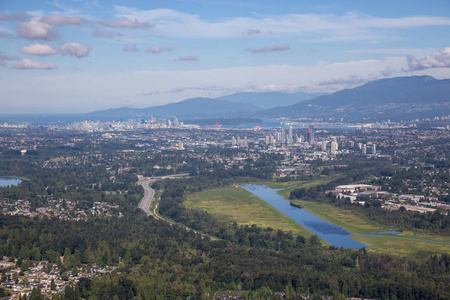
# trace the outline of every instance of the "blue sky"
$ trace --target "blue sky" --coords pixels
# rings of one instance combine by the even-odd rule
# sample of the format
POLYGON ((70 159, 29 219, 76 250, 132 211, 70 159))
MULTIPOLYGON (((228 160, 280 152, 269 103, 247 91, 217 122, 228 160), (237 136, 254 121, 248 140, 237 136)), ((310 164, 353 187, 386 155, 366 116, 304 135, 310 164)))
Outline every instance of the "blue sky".
POLYGON ((200 0, 154 1, 58 0, 40 1, 18 0, 0 0, 0 113, 73 113, 120 107, 146 107, 180 101, 192 97, 215 97, 238 92, 267 92, 271 91, 294 92, 331 92, 360 85, 373 80, 399 76, 430 75, 440 79, 450 78, 450 1, 292 1, 214 1, 200 0))

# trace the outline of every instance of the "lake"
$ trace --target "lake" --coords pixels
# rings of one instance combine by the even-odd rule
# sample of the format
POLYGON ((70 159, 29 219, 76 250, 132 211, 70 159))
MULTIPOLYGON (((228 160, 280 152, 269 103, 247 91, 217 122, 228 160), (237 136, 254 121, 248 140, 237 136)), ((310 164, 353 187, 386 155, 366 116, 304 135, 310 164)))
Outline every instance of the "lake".
POLYGON ((316 216, 309 213, 305 210, 291 205, 289 201, 278 195, 274 189, 271 189, 263 185, 242 185, 243 188, 260 198, 301 225, 327 242, 336 247, 340 247, 354 249, 365 248, 366 246, 358 242, 351 237, 349 232, 334 224, 325 221, 316 216))
POLYGON ((12 177, 0 177, 0 187, 4 187, 13 185, 15 186, 19 185, 22 181, 21 179, 12 177))

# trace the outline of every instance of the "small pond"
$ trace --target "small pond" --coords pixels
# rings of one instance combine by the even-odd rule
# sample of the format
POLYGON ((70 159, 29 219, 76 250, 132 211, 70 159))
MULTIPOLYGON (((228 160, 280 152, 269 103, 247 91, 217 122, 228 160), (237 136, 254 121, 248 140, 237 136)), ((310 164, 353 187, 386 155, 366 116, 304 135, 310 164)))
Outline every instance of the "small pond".
POLYGON ((12 186, 16 186, 20 184, 22 181, 21 179, 12 177, 0 177, 0 187, 12 186))

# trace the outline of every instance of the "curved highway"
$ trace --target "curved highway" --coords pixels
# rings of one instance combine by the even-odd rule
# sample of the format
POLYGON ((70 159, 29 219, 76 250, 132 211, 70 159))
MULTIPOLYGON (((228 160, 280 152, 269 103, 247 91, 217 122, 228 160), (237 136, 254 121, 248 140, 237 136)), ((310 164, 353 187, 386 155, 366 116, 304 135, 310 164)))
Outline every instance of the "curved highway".
POLYGON ((139 204, 139 208, 143 210, 147 215, 152 215, 152 213, 150 210, 151 203, 153 198, 155 194, 155 192, 150 186, 150 184, 155 180, 140 177, 138 183, 140 185, 144 188, 144 196, 140 203, 139 204))
MULTIPOLYGON (((155 192, 150 186, 152 182, 158 179, 164 179, 168 178, 172 179, 188 175, 186 174, 180 174, 178 175, 162 176, 160 177, 146 178, 141 175, 136 175, 138 176, 138 180, 137 184, 141 185, 144 189, 144 196, 140 203, 138 207, 144 211, 147 215, 162 220, 171 224, 171 225, 176 224, 175 222, 165 219, 160 216, 156 213, 159 202, 156 206, 152 212, 150 209, 151 203, 155 194, 155 192)), ((202 238, 207 237, 211 238, 213 240, 217 240, 217 238, 204 233, 199 232, 183 225, 187 231, 193 230, 191 231, 202 236, 202 238)))

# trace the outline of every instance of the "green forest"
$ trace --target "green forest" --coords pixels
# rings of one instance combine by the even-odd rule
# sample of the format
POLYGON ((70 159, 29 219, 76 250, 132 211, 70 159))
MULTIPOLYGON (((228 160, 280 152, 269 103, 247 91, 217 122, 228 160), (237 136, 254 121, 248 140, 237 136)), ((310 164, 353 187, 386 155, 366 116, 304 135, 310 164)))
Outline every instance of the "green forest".
MULTIPOLYGON (((229 158, 241 155, 239 150, 215 148, 181 152, 155 149, 165 143, 145 140, 151 150, 125 152, 142 140, 103 140, 98 136, 80 135, 68 136, 43 132, 37 134, 45 146, 29 155, 21 155, 6 148, 0 149, 0 175, 5 176, 20 176, 25 180, 18 186, 0 188, 0 198, 9 203, 22 199, 29 200, 32 212, 44 207, 53 199, 63 199, 81 209, 91 209, 98 201, 118 206, 118 212, 109 217, 87 217, 78 221, 54 217, 11 215, 3 211, 0 215, 0 256, 7 256, 23 273, 42 259, 58 267, 61 277, 68 281, 69 274, 97 265, 118 267, 112 272, 91 279, 83 278, 66 286, 64 293, 56 294, 53 299, 209 299, 233 295, 245 299, 320 299, 331 296, 334 300, 352 297, 379 299, 450 299, 450 254, 419 253, 403 256, 377 253, 364 248, 356 250, 325 246, 316 235, 307 238, 271 228, 241 225, 214 217, 206 212, 188 208, 183 203, 189 194, 208 189, 271 180, 281 156, 274 154, 260 154, 246 157, 241 167, 226 168, 209 157, 229 158), (137 175, 155 176, 164 174, 189 173, 187 178, 158 180, 152 185, 160 197, 159 213, 170 222, 148 216, 137 207, 145 192, 137 183, 137 175), (155 169, 154 165, 165 166, 171 164, 171 169, 155 169)), ((389 213, 380 209, 376 201, 368 201, 367 207, 355 206, 344 200, 339 200, 323 193, 336 185, 361 180, 378 172, 387 172, 390 164, 377 161, 350 165, 327 172, 336 179, 328 184, 291 191, 291 197, 309 201, 318 201, 348 208, 403 229, 421 229, 443 235, 449 235, 449 217, 439 214, 389 213)), ((43 299, 40 290, 34 289, 26 299, 43 299)), ((8 294, 2 287, 0 297, 8 294)), ((5 275, 11 268, 0 269, 5 275)))

